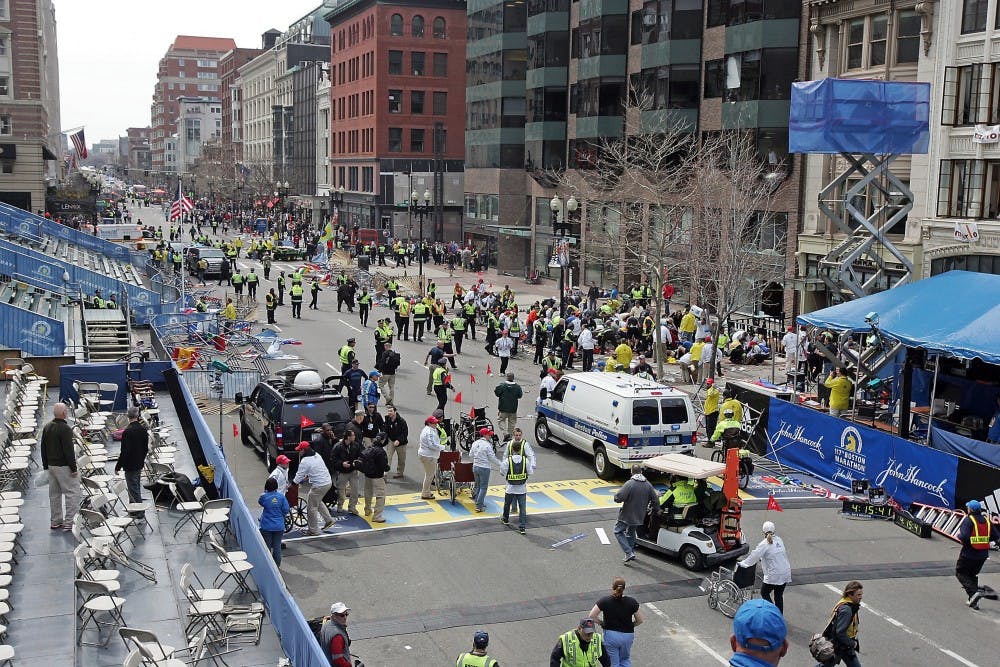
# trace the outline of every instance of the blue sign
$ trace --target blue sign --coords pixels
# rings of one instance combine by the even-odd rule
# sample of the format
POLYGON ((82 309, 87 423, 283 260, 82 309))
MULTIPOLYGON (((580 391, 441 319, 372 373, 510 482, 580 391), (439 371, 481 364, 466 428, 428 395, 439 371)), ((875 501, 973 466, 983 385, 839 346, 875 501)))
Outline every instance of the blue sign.
POLYGON ((769 458, 791 466, 832 484, 849 489, 853 480, 867 479, 874 486, 883 486, 888 494, 904 506, 912 502, 921 502, 940 507, 954 508, 958 462, 957 457, 895 436, 784 401, 771 398, 768 419, 769 458))
POLYGON ((31 356, 60 356, 64 354, 66 342, 64 326, 62 322, 4 303, 0 303, 0 318, 5 323, 0 329, 0 344, 13 349, 19 349, 31 356))

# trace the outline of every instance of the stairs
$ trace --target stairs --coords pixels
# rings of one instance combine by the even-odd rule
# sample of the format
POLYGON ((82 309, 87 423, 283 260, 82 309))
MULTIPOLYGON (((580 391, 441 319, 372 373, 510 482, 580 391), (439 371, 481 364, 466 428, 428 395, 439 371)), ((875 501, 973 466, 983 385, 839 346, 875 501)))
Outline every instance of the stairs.
POLYGON ((123 314, 118 310, 96 309, 83 309, 84 331, 84 341, 86 352, 86 358, 88 362, 112 362, 121 359, 131 352, 131 339, 127 323, 123 314))

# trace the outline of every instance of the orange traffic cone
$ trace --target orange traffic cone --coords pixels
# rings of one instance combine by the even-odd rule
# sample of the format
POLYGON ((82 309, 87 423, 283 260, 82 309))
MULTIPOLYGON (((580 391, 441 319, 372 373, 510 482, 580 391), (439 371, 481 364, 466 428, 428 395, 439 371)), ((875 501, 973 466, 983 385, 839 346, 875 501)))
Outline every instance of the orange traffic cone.
POLYGON ((457 392, 454 399, 455 403, 462 403, 462 392, 457 392))
POLYGON ((487 375, 490 376, 492 375, 492 371, 491 366, 492 365, 488 364, 486 370, 487 375))

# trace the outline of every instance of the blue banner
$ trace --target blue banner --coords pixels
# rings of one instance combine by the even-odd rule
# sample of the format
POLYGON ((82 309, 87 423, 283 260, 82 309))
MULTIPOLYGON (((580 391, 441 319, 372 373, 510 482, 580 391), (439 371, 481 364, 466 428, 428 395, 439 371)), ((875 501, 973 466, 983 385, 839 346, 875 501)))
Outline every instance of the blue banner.
POLYGON ((832 484, 849 489, 853 480, 868 479, 872 485, 885 487, 887 493, 904 506, 914 501, 941 507, 954 508, 958 462, 957 457, 892 435, 784 401, 771 398, 768 419, 769 447, 767 457, 793 467, 832 484))
POLYGON ((64 324, 60 321, 20 308, 4 303, 0 303, 0 318, 5 324, 0 329, 0 343, 9 348, 22 350, 25 354, 33 356, 63 356, 66 344, 64 324))
POLYGON ((113 258, 129 261, 131 253, 125 246, 102 239, 24 210, 5 204, 0 204, 0 231, 38 238, 45 236, 52 236, 113 258))

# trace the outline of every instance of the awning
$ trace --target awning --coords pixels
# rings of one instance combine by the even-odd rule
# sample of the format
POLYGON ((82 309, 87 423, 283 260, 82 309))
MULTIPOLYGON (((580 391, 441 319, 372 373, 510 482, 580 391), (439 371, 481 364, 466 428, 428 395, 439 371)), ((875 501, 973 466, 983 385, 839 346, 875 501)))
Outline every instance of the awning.
POLYGON ((870 327, 864 320, 869 313, 877 313, 879 331, 907 346, 963 359, 978 358, 991 364, 1000 364, 1000 301, 996 298, 1000 291, 1000 275, 960 271, 950 271, 940 275, 797 317, 798 323, 838 330, 869 331, 870 327))
POLYGON ((58 160, 57 156, 45 146, 43 144, 42 149, 42 154, 43 160, 58 160))

